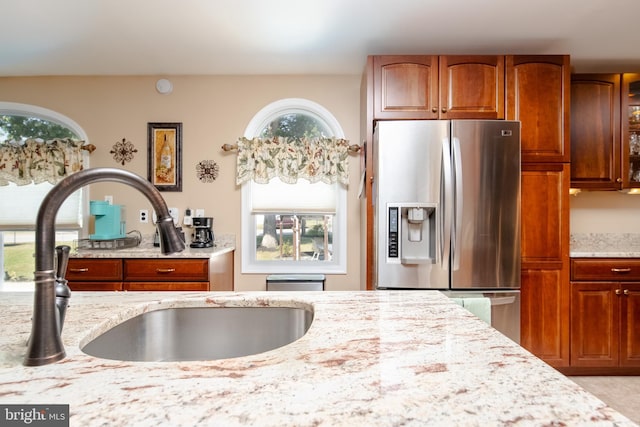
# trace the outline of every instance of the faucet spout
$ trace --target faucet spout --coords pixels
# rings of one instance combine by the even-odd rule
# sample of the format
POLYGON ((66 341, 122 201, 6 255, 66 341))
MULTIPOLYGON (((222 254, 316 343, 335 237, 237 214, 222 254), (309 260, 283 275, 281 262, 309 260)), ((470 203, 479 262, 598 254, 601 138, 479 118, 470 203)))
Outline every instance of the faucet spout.
POLYGON ((182 251, 186 245, 174 225, 166 204, 159 191, 148 181, 134 173, 117 168, 94 168, 78 172, 65 178, 53 187, 45 197, 39 209, 36 222, 35 251, 35 281, 34 304, 31 335, 24 364, 28 366, 39 366, 56 362, 64 358, 66 354, 61 340, 62 320, 56 305, 56 272, 54 268, 55 218, 60 207, 66 198, 81 187, 95 182, 110 181, 123 183, 139 190, 151 203, 158 217, 157 225, 160 236, 161 251, 164 255, 182 251))

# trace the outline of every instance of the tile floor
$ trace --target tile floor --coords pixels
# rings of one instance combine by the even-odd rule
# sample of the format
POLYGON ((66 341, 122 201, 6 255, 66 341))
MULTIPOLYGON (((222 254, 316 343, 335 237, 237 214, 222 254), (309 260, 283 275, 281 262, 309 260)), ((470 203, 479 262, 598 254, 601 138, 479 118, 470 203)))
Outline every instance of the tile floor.
POLYGON ((573 381, 628 418, 638 424, 640 424, 640 376, 569 376, 568 378, 573 381))

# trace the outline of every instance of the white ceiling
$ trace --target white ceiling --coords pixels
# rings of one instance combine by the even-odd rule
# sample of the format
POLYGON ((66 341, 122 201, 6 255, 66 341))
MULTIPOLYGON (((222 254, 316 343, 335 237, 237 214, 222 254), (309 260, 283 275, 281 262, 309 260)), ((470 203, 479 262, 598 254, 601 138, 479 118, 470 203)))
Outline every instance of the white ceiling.
POLYGON ((49 75, 162 75, 195 74, 361 74, 368 54, 420 53, 474 54, 489 53, 546 54, 569 53, 575 70, 581 72, 640 71, 640 0, 246 0, 0 0, 0 76, 49 75))

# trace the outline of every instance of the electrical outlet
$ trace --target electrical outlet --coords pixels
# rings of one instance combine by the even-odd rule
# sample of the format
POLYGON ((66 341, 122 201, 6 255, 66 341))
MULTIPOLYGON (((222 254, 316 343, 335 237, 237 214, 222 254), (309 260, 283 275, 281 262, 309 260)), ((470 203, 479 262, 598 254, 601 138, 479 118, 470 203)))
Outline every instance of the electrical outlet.
POLYGON ((174 207, 169 207, 168 210, 170 215, 173 219, 175 226, 176 224, 176 227, 179 222, 179 209, 174 207))
POLYGON ((204 217, 205 213, 204 209, 195 209, 195 217, 204 217))
POLYGON ((104 201, 108 202, 111 206, 113 203, 113 196, 111 195, 105 195, 104 197, 104 201))
POLYGON ((149 221, 149 214, 148 210, 144 209, 143 209, 139 211, 139 219, 140 223, 148 223, 149 221))

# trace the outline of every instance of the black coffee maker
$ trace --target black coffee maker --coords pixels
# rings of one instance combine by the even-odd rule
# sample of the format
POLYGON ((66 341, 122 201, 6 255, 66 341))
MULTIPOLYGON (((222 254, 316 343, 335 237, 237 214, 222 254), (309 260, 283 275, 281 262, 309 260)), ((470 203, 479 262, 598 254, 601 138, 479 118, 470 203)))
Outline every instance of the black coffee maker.
POLYGON ((192 223, 194 230, 193 238, 190 247, 195 248, 203 248, 212 247, 214 243, 214 237, 212 229, 213 217, 192 217, 192 223))

